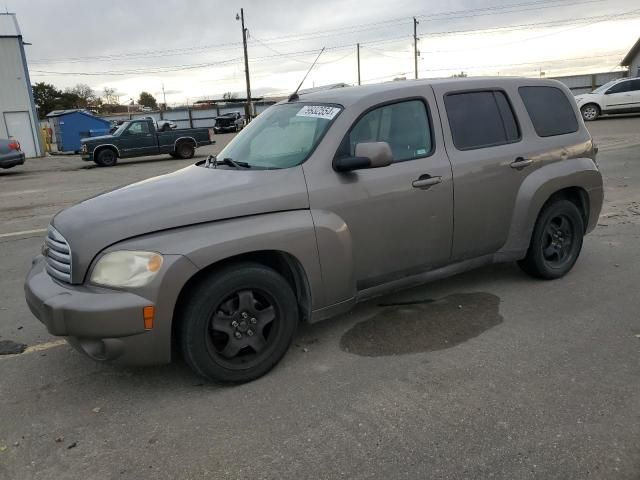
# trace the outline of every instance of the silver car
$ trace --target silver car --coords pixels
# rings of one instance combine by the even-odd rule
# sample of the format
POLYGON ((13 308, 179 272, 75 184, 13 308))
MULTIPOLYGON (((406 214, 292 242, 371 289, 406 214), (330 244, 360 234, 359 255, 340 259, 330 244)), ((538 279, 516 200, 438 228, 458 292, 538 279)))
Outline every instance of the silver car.
POLYGON ((53 217, 41 256, 35 259, 24 288, 30 308, 52 334, 66 337, 73 346, 96 360, 138 365, 165 363, 180 354, 197 373, 217 382, 246 382, 267 373, 285 355, 299 322, 316 322, 345 312, 362 300, 492 263, 517 261, 526 273, 542 279, 555 279, 569 273, 579 256, 584 235, 595 228, 603 200, 602 178, 595 161, 596 150, 569 90, 558 82, 544 79, 477 78, 399 82, 316 92, 278 103, 258 116, 214 158, 86 200, 53 217))

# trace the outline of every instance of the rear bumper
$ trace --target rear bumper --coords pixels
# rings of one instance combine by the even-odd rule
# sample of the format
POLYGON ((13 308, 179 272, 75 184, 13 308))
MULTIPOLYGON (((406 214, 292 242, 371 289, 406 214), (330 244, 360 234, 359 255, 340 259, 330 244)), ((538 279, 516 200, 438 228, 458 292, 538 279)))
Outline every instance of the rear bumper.
POLYGON ((15 166, 24 164, 25 160, 25 156, 24 152, 11 152, 13 153, 4 154, 0 155, 0 168, 7 169, 15 166))
MULTIPOLYGON (((52 335, 65 337, 69 343, 81 352, 98 361, 109 361, 124 365, 151 365, 171 362, 171 325, 177 292, 173 295, 163 295, 161 278, 158 282, 154 292, 146 291, 144 296, 130 292, 84 285, 68 285, 56 282, 46 271, 44 258, 39 256, 34 259, 32 268, 26 279, 24 288, 26 301, 31 311, 52 335), (143 312, 145 306, 156 306, 156 315, 153 329, 145 330, 143 312)), ((184 263, 178 259, 173 265, 184 263)), ((165 277, 172 274, 165 270, 165 277)))

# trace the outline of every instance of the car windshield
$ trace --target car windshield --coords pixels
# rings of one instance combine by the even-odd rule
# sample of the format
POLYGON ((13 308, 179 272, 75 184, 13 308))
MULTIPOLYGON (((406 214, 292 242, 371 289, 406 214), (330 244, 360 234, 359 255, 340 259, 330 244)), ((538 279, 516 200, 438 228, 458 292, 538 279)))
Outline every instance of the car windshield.
POLYGON ((323 104, 288 103, 271 107, 264 111, 234 138, 222 151, 217 157, 221 160, 227 158, 248 164, 250 168, 281 169, 299 165, 309 157, 328 128, 331 123, 341 111, 341 107, 335 105, 323 104))
POLYGON ((124 122, 114 131, 113 135, 116 136, 120 135, 125 129, 129 126, 130 122, 124 122))
POLYGON ((595 93, 597 94, 604 93, 605 91, 616 83, 617 83, 617 80, 613 80, 609 82, 608 82, 601 86, 593 90, 591 93, 595 93))

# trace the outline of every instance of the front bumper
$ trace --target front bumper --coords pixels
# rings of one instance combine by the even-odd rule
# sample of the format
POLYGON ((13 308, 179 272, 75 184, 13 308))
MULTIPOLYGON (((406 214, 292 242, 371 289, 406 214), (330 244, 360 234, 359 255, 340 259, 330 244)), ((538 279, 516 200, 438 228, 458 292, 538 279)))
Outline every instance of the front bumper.
POLYGON ((68 285, 57 282, 46 272, 44 257, 39 256, 34 259, 32 268, 25 281, 25 297, 30 310, 45 326, 52 335, 65 337, 72 346, 95 360, 112 362, 125 365, 151 365, 171 362, 171 324, 177 295, 163 295, 159 287, 153 296, 148 291, 142 296, 131 292, 84 285, 68 285), (153 329, 145 331, 143 313, 144 306, 156 306, 156 315, 153 329))

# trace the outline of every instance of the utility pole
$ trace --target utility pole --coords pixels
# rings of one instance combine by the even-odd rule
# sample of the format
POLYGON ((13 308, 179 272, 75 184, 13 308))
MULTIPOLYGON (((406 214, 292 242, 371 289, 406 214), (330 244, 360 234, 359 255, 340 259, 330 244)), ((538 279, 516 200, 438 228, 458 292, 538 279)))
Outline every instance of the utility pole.
POLYGON ((162 90, 163 96, 164 110, 168 109, 167 108, 166 97, 165 91, 164 82, 162 82, 162 90))
POLYGON ((360 64, 360 45, 361 44, 357 43, 357 71, 358 85, 361 85, 360 64))
POLYGON ((243 8, 241 8, 240 16, 236 15, 236 20, 241 20, 243 40, 244 57, 245 69, 246 85, 247 95, 247 111, 248 116, 247 121, 251 121, 251 118, 253 114, 253 109, 251 96, 250 79, 248 59, 247 48, 247 29, 245 28, 243 8))
POLYGON ((417 21, 416 17, 413 17, 414 35, 414 63, 415 75, 415 79, 418 79, 418 60, 419 54, 417 42, 418 42, 417 31, 417 26, 419 22, 417 21))

